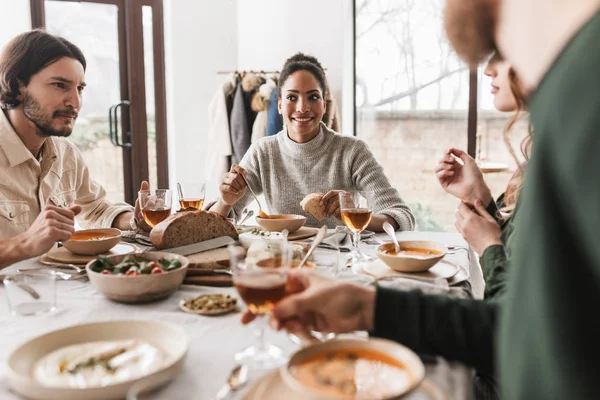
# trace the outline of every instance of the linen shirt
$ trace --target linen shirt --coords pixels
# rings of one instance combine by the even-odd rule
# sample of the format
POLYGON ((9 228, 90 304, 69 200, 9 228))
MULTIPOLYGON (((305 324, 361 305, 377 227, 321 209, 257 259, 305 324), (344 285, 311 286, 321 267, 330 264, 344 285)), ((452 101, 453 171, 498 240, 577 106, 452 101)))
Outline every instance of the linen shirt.
POLYGON ((124 212, 133 211, 132 207, 125 203, 112 203, 107 200, 104 188, 90 177, 90 172, 79 149, 65 138, 48 137, 41 149, 39 160, 29 151, 15 131, 4 111, 0 109, 0 238, 12 237, 27 230, 41 211, 48 203, 61 206, 60 199, 72 199, 73 203, 82 206, 82 212, 75 218, 82 227, 110 227, 115 217, 124 212))

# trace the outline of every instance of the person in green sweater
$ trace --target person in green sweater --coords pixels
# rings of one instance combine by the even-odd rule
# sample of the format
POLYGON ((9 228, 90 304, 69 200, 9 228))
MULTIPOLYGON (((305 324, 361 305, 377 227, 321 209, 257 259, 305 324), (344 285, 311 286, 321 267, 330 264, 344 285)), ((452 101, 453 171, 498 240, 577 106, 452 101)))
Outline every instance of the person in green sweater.
POLYGON ((511 129, 525 110, 525 98, 516 73, 511 66, 496 52, 483 72, 493 79, 491 83, 495 108, 502 112, 515 112, 504 128, 504 138, 510 153, 518 164, 517 170, 509 182, 506 190, 495 202, 479 167, 473 158, 463 151, 453 148, 449 149, 435 169, 436 175, 443 189, 448 193, 461 200, 456 215, 456 228, 477 254, 481 255, 480 262, 486 284, 484 296, 487 299, 497 298, 504 292, 507 263, 516 205, 518 196, 523 186, 525 166, 530 157, 532 141, 532 131, 529 125, 528 133, 521 143, 521 149, 526 163, 521 163, 514 150, 510 140, 511 129))
MULTIPOLYGON (((368 330, 375 335, 396 340, 419 352, 432 351, 451 359, 459 359, 482 370, 493 372, 497 353, 502 396, 507 399, 594 399, 600 397, 600 381, 597 376, 597 365, 600 354, 600 331, 592 313, 585 314, 581 309, 600 303, 600 248, 597 244, 600 226, 600 188, 597 177, 600 166, 600 89, 600 0, 501 0, 447 0, 446 33, 456 51, 471 64, 477 64, 497 48, 514 67, 526 91, 532 124, 536 127, 535 153, 528 164, 526 176, 527 185, 520 195, 506 295, 503 303, 457 299, 376 287, 361 287, 347 282, 335 281, 310 273, 291 273, 288 295, 273 310, 273 326, 295 332, 311 329, 341 333, 356 330, 368 330)), ((243 322, 252 318, 244 313, 243 322)))

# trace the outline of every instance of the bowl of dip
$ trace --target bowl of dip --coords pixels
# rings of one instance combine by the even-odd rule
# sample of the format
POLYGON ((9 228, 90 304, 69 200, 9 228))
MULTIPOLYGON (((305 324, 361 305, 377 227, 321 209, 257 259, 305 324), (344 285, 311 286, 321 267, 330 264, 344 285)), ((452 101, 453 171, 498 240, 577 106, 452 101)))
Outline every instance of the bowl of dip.
POLYGON ((160 321, 133 321, 124 320, 83 324, 56 330, 34 338, 17 347, 9 356, 7 361, 8 383, 11 389, 18 394, 27 398, 37 400, 62 400, 66 399, 95 400, 123 399, 132 385, 139 382, 150 385, 149 389, 159 386, 176 377, 183 370, 185 356, 189 346, 189 340, 185 332, 181 327, 160 321))

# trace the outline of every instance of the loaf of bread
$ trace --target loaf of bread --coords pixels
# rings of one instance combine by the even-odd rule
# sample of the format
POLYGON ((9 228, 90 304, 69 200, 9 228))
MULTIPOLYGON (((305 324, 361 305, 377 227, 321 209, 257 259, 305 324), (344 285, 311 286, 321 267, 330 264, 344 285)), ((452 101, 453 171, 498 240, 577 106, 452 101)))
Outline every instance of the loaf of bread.
POLYGON ((325 207, 320 205, 320 201, 321 201, 324 195, 323 193, 311 193, 304 198, 300 203, 301 206, 305 212, 311 215, 320 221, 327 218, 325 207))
POLYGON ((236 228, 225 218, 219 214, 211 212, 201 211, 188 211, 174 214, 155 226, 150 233, 150 240, 155 248, 160 249, 166 249, 199 242, 222 236, 229 236, 237 240, 238 236, 236 228))

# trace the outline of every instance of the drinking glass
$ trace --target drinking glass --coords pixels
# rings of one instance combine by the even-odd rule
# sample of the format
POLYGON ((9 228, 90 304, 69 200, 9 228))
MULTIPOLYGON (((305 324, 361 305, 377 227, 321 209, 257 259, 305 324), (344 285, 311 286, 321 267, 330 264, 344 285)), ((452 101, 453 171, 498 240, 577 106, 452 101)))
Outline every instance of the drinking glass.
POLYGON ((343 191, 339 193, 339 197, 342 220, 346 226, 352 233, 353 250, 352 251, 353 262, 364 262, 368 258, 359 250, 360 236, 361 232, 366 229, 371 220, 374 201, 374 191, 357 191, 351 192, 343 191))
MULTIPOLYGON (((340 251, 333 249, 326 249, 316 247, 304 267, 312 267, 315 272, 331 278, 335 278, 339 276, 341 272, 340 257, 340 251)), ((302 338, 293 334, 288 334, 289 337, 295 344, 306 345, 313 343, 314 339, 322 342, 336 338, 336 333, 327 333, 311 330, 310 334, 313 338, 302 338)), ((305 252, 301 252, 300 254, 294 254, 294 260, 292 263, 292 267, 295 263, 295 260, 300 260, 305 256, 305 252)))
POLYGON ((8 304, 10 311, 13 315, 37 315, 46 313, 52 311, 56 308, 56 290, 55 275, 54 271, 48 270, 39 271, 7 275, 4 280, 6 291, 8 304))
POLYGON ((269 313, 286 294, 287 275, 291 261, 292 246, 286 242, 280 241, 270 241, 267 246, 255 255, 250 254, 241 244, 237 243, 229 245, 230 264, 233 275, 233 282, 241 298, 246 304, 249 310, 257 316, 254 323, 257 327, 256 334, 256 344, 243 350, 235 355, 235 360, 241 363, 248 364, 257 369, 269 369, 283 364, 287 361, 282 355, 281 349, 267 342, 264 335, 269 313))
POLYGON ((192 208, 197 210, 201 210, 204 204, 205 196, 205 183, 201 182, 191 182, 187 183, 178 183, 178 188, 179 204, 181 209, 192 208))
POLYGON ((158 189, 156 190, 150 190, 140 191, 138 194, 143 217, 146 223, 151 227, 153 227, 167 218, 171 214, 172 196, 171 190, 165 189, 158 189))
MULTIPOLYGON (((340 250, 322 248, 316 247, 303 268, 313 268, 313 270, 323 275, 330 277, 336 277, 341 273, 340 258, 340 250)), ((299 252, 294 252, 293 255, 292 268, 299 263, 300 260, 304 258, 306 251, 299 252)))

